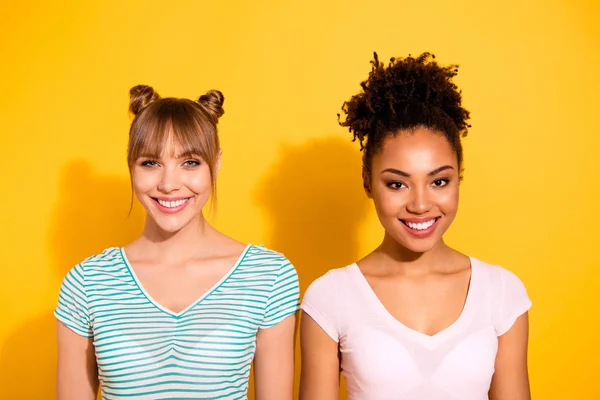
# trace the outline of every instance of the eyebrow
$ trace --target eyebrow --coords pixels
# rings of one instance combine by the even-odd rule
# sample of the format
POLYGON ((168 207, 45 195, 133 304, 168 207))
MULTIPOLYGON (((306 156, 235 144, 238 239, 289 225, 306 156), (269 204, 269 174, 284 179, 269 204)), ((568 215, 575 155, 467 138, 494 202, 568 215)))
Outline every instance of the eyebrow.
MULTIPOLYGON (((200 155, 195 153, 196 152, 184 152, 179 154, 178 154, 173 158, 177 159, 188 158, 197 157, 201 158, 201 156, 200 155)), ((138 159, 143 158, 153 159, 157 159, 161 158, 161 155, 151 154, 147 153, 143 153, 139 155, 138 159)))
POLYGON ((196 157, 201 158, 201 155, 196 153, 192 151, 188 152, 184 152, 179 154, 174 158, 178 159, 187 158, 192 158, 196 157))
MULTIPOLYGON (((388 168, 384 170, 383 169, 382 173, 388 172, 391 173, 405 177, 407 177, 408 178, 412 176, 408 173, 394 168, 388 168)), ((451 166, 449 165, 445 165, 435 169, 427 174, 429 176, 433 176, 438 174, 443 171, 450 169, 455 169, 451 166)))

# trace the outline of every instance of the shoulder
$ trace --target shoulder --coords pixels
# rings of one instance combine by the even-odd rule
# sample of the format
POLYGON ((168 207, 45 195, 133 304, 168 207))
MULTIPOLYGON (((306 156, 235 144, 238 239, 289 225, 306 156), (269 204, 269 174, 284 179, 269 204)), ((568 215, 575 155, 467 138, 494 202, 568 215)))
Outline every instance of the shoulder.
POLYGON ((81 262, 82 265, 90 266, 99 265, 108 265, 123 262, 123 253, 121 247, 110 247, 105 249, 101 252, 88 257, 81 262))
POLYGON ((491 287, 492 290, 504 291, 507 289, 521 289, 525 290, 525 285, 516 273, 506 268, 499 265, 487 263, 478 259, 471 257, 473 268, 478 268, 487 278, 488 283, 491 287))
POLYGON ((251 263, 259 265, 268 265, 270 264, 279 265, 290 263, 290 262, 282 253, 268 248, 262 245, 255 245, 249 244, 244 251, 243 261, 247 263, 251 263))
POLYGON ((527 292, 525 285, 515 272, 501 266, 487 263, 473 258, 474 266, 486 277, 486 293, 488 293, 491 313, 493 323, 499 336, 508 331, 518 317, 530 309, 532 303, 527 292))
POLYGON ((286 256, 279 252, 265 247, 261 245, 248 245, 244 251, 242 258, 238 267, 238 272, 248 277, 252 276, 256 279, 265 279, 280 286, 284 281, 296 286, 298 285, 298 275, 296 270, 292 263, 288 260, 286 256))
POLYGON ((107 271, 121 269, 123 263, 120 248, 108 248, 100 253, 88 257, 84 259, 69 270, 64 277, 60 289, 60 300, 59 304, 65 304, 75 302, 79 302, 79 304, 87 304, 87 297, 90 292, 94 292, 95 284, 99 282, 106 282, 107 271))
POLYGON ((313 281, 309 286, 304 295, 301 306, 302 310, 314 320, 334 341, 338 342, 340 337, 346 326, 348 304, 344 301, 348 299, 343 294, 352 292, 352 279, 354 271, 353 268, 359 268, 354 264, 343 268, 331 269, 313 281))
POLYGON ((312 282, 310 284, 305 294, 305 299, 309 300, 312 297, 323 295, 328 296, 326 297, 336 296, 341 292, 345 291, 352 282, 355 268, 357 268, 356 264, 352 264, 345 267, 328 270, 326 273, 320 276, 312 282))
POLYGON ((70 272, 76 272, 82 274, 92 272, 96 270, 123 264, 123 254, 121 248, 117 247, 111 247, 105 249, 101 252, 87 257, 71 268, 70 272))

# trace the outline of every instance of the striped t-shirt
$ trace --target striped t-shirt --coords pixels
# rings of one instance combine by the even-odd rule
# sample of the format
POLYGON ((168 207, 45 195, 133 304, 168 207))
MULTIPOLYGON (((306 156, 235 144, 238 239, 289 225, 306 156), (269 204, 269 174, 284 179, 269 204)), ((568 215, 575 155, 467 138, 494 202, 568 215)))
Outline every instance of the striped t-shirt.
POLYGON ((256 346, 257 329, 272 327, 299 309, 299 288, 297 274, 293 266, 283 255, 260 246, 248 245, 236 263, 222 279, 190 306, 178 313, 171 312, 153 301, 140 284, 126 258, 122 248, 109 248, 100 254, 90 257, 70 270, 62 284, 55 316, 74 332, 86 338, 93 338, 103 399, 135 398, 152 399, 196 398, 211 399, 246 399, 250 369, 256 346))

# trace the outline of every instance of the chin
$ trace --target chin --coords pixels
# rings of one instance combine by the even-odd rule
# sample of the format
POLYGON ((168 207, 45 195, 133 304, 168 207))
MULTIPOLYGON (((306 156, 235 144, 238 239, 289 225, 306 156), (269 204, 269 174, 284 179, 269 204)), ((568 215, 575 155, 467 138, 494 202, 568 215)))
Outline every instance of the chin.
POLYGON ((179 218, 165 218, 162 216, 158 216, 158 218, 153 218, 153 224, 156 229, 161 232, 172 234, 176 233, 180 231, 186 227, 192 220, 183 220, 179 218))
POLYGON ((172 234, 174 234, 180 231, 185 227, 181 225, 172 225, 168 224, 166 225, 160 224, 156 224, 157 228, 161 231, 165 233, 172 234))
POLYGON ((404 244, 404 247, 410 251, 414 253, 426 253, 433 249, 436 246, 437 242, 435 243, 408 243, 404 244))
POLYGON ((160 223, 155 221, 154 226, 154 230, 158 232, 159 233, 170 234, 174 234, 182 230, 183 226, 179 224, 168 224, 160 223))
POLYGON ((426 253, 433 249, 437 246, 441 239, 442 238, 437 237, 419 238, 407 237, 404 235, 397 234, 392 236, 396 242, 410 252, 418 254, 426 253))

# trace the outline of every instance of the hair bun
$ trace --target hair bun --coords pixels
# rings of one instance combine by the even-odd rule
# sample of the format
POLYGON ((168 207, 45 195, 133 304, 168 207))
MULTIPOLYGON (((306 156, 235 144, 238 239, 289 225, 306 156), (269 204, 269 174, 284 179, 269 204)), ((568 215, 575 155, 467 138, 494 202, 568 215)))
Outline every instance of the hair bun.
POLYGON ((209 90, 207 93, 199 97, 197 101, 205 110, 212 118, 214 123, 217 124, 218 120, 224 113, 223 105, 224 101, 224 97, 221 91, 215 90, 209 90))
POLYGON ((136 116, 147 106, 151 103, 161 98, 160 96, 152 87, 144 85, 138 85, 130 88, 130 101, 129 110, 136 116))

